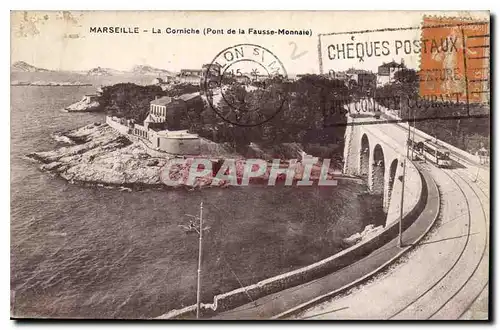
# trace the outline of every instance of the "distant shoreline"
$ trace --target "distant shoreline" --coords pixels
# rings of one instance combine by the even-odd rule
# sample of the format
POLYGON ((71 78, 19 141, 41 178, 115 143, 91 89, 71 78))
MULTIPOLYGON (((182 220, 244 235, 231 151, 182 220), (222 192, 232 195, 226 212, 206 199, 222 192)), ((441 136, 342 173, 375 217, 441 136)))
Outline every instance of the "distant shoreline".
POLYGON ((63 87, 82 86, 93 86, 93 84, 89 83, 83 83, 63 82, 11 82, 11 86, 40 86, 59 87, 63 87))

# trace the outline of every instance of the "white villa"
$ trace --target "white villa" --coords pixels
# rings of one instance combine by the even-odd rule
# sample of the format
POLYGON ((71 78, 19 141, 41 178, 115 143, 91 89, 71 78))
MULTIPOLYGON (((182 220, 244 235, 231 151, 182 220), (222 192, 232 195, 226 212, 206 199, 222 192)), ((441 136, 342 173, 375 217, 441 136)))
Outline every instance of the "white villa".
POLYGON ((395 77, 396 73, 400 71, 405 69, 406 67, 403 59, 401 59, 401 63, 398 63, 394 61, 394 60, 388 63, 384 63, 380 66, 378 68, 377 82, 377 86, 383 86, 387 84, 392 83, 395 79, 395 77))
POLYGON ((167 115, 168 111, 186 111, 188 102, 198 97, 200 93, 184 94, 178 98, 164 96, 151 101, 149 114, 142 125, 134 122, 133 120, 129 120, 122 118, 107 116, 106 123, 117 130, 122 134, 131 135, 135 138, 140 140, 152 149, 178 155, 198 155, 200 152, 200 138, 197 134, 189 133, 188 130, 171 130, 165 129, 167 122, 167 115))

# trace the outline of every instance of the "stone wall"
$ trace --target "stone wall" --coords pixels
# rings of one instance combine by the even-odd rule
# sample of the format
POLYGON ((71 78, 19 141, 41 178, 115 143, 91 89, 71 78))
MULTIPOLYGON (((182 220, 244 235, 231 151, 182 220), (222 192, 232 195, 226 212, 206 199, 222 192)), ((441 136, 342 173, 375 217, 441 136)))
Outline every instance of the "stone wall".
POLYGON ((117 120, 120 120, 116 117, 106 116, 106 122, 109 126, 113 128, 122 134, 128 134, 129 132, 129 127, 125 125, 123 125, 117 120))
POLYGON ((200 155, 200 138, 192 139, 183 139, 171 138, 159 137, 160 144, 159 148, 163 151, 173 154, 178 155, 200 155))
POLYGON ((349 175, 359 175, 360 173, 358 164, 357 157, 359 157, 360 147, 357 142, 360 140, 360 130, 355 128, 355 126, 350 124, 354 121, 352 117, 347 117, 347 124, 344 136, 345 139, 344 144, 344 164, 343 173, 349 175))

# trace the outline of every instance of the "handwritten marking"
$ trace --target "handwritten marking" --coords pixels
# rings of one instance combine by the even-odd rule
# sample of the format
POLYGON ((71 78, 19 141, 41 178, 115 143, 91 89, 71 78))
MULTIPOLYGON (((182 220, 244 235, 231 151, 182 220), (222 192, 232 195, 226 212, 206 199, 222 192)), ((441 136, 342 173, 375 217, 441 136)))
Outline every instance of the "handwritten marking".
POLYGON ((295 60, 303 56, 309 52, 307 51, 303 51, 302 53, 298 54, 296 54, 298 47, 296 43, 292 41, 288 43, 290 44, 288 45, 293 45, 293 47, 294 47, 292 51, 291 58, 293 60, 295 60))

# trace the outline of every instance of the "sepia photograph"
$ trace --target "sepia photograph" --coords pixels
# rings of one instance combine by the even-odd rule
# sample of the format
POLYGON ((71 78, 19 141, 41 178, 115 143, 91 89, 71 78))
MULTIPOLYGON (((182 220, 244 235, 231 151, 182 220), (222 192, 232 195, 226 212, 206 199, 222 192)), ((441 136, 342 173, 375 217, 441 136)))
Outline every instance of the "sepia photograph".
POLYGON ((490 12, 484 11, 14 11, 10 13, 10 319, 161 320, 491 320, 490 311, 490 12))

